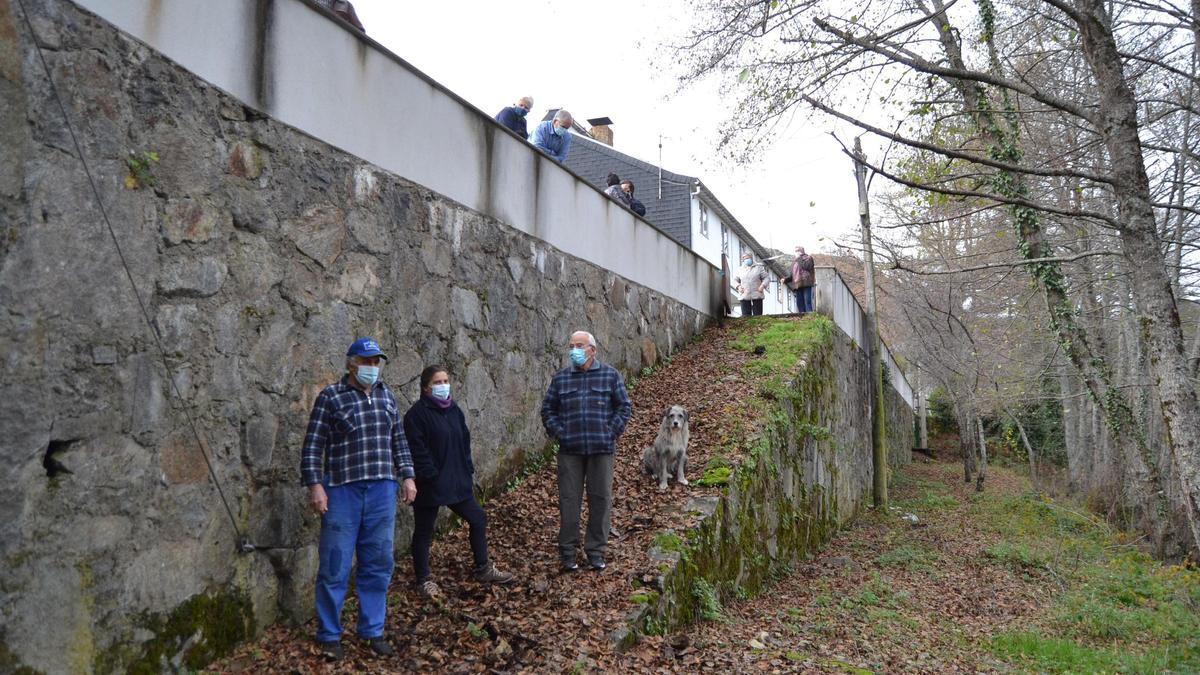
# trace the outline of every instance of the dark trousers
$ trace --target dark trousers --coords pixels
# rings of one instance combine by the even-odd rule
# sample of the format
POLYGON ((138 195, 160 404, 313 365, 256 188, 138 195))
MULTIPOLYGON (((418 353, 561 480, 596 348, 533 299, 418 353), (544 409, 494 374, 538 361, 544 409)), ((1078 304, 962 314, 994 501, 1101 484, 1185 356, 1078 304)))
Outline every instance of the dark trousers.
POLYGON ((606 552, 608 536, 610 531, 613 467, 613 453, 584 455, 564 454, 560 452, 557 457, 557 472, 559 496, 560 526, 558 541, 560 556, 565 559, 574 559, 579 540, 580 513, 585 484, 589 511, 584 546, 586 553, 602 555, 606 552))
MULTIPOLYGON (((430 552, 434 528, 440 506, 414 506, 414 529, 412 537, 411 549, 415 576, 418 584, 430 579, 430 552)), ((469 531, 469 539, 476 569, 483 568, 488 562, 486 534, 486 514, 473 497, 466 500, 446 506, 468 523, 469 531)))
POLYGON ((742 312, 742 316, 755 316, 763 314, 763 299, 759 298, 754 300, 741 300, 740 303, 742 312))
POLYGON ((797 310, 796 311, 801 314, 813 311, 813 286, 794 289, 797 310))

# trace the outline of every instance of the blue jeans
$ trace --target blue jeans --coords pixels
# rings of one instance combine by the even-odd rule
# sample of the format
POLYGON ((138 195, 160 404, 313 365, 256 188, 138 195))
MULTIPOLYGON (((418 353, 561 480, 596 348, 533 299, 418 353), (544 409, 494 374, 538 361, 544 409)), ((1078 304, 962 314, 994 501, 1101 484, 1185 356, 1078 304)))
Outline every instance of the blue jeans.
POLYGON ((341 610, 348 586, 352 557, 357 556, 356 590, 359 602, 358 635, 366 639, 382 636, 386 609, 386 596, 394 566, 393 546, 395 526, 397 483, 391 480, 368 480, 325 488, 328 500, 328 511, 323 515, 319 547, 319 567, 316 584, 317 640, 321 642, 339 641, 342 633, 341 610))
POLYGON ((796 311, 801 314, 813 311, 813 286, 794 289, 797 310, 796 311))

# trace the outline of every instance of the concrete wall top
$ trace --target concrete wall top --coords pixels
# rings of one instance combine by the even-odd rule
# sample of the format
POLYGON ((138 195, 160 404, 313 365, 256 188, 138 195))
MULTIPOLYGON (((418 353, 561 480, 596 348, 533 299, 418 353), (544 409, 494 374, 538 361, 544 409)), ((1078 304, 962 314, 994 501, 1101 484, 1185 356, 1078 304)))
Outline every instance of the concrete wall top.
POLYGON ((720 310, 712 305, 719 269, 603 195, 597 188, 537 151, 482 112, 366 36, 333 19, 305 0, 74 0, 79 4, 231 95, 312 136, 549 243, 564 252, 610 270, 711 316, 720 310))
MULTIPOLYGON (((816 285, 814 289, 814 309, 831 317, 836 325, 861 347, 867 344, 867 324, 865 312, 835 267, 817 266, 815 270, 816 285)), ((881 339, 883 362, 887 365, 891 375, 891 385, 910 407, 914 407, 913 389, 887 346, 881 339)))

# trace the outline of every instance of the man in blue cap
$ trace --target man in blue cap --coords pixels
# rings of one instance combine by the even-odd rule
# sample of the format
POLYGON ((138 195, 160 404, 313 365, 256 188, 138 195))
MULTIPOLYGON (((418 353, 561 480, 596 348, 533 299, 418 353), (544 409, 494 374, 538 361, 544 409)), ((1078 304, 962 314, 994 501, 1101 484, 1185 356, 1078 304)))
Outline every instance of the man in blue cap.
POLYGON ((402 425, 402 416, 390 389, 380 380, 381 365, 388 358, 373 339, 359 337, 346 352, 346 375, 320 392, 311 413, 302 451, 301 474, 313 509, 322 516, 319 550, 319 569, 316 582, 317 641, 322 654, 333 661, 342 658, 340 615, 350 576, 352 557, 357 557, 356 589, 359 601, 358 634, 376 655, 389 656, 395 653, 383 636, 387 592, 394 565, 393 549, 397 491, 408 504, 416 498, 413 463, 402 425))

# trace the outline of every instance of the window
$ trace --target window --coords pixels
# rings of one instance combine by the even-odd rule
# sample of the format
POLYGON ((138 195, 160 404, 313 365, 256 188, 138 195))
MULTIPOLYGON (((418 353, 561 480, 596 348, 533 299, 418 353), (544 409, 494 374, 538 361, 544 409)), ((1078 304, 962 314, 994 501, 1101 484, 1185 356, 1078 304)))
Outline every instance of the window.
POLYGON ((722 223, 721 230, 721 249, 722 253, 729 254, 729 232, 727 227, 722 223))
POLYGON ((709 216, 707 207, 703 203, 699 203, 699 224, 700 234, 705 237, 708 237, 708 224, 709 216))

